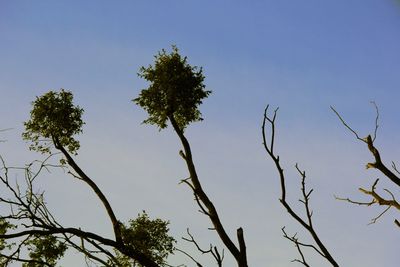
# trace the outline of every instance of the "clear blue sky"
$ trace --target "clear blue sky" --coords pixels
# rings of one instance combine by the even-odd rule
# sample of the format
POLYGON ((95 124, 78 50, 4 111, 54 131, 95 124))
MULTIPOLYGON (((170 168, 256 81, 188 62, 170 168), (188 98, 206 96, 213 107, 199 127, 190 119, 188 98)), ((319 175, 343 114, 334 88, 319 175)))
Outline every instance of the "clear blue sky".
MULTIPOLYGON (((32 99, 48 90, 63 88, 73 91, 77 103, 85 109, 86 125, 81 139, 82 147, 78 160, 102 187, 123 220, 133 217, 144 208, 151 215, 171 220, 171 230, 178 239, 190 227, 206 246, 214 234, 207 231, 208 222, 199 214, 188 189, 176 183, 188 174, 178 155, 180 144, 171 129, 161 132, 153 127, 140 125, 146 114, 130 102, 146 84, 136 76, 140 66, 151 64, 157 51, 176 44, 191 64, 204 67, 206 86, 214 92, 201 108, 206 121, 194 125, 188 131, 202 180, 232 234, 239 225, 244 227, 249 250, 250 266, 297 266, 289 261, 297 256, 294 247, 281 237, 280 228, 286 224, 288 230, 306 236, 278 204, 279 191, 276 173, 261 147, 260 124, 265 104, 280 107, 277 148, 287 170, 292 201, 297 201, 299 190, 293 166, 297 161, 310 174, 310 184, 316 188, 313 203, 316 223, 321 235, 342 266, 397 266, 400 259, 398 253, 399 232, 392 223, 396 213, 387 214, 378 224, 367 226, 368 220, 381 212, 377 207, 369 209, 351 206, 334 200, 333 194, 362 198, 357 189, 361 186, 368 187, 380 174, 364 170, 364 164, 371 159, 366 148, 355 140, 340 124, 328 107, 334 105, 364 137, 373 129, 374 115, 370 100, 376 101, 382 114, 377 144, 383 149, 386 162, 398 160, 400 136, 398 109, 400 93, 400 2, 394 0, 282 1, 93 1, 39 1, 1 0, 0 6, 0 109, 2 116, 0 128, 14 128, 2 134, 9 141, 1 144, 1 154, 12 163, 21 165, 38 155, 25 152, 27 145, 21 141, 22 123, 28 116, 32 99)), ((110 226, 92 193, 79 183, 69 181, 68 177, 54 177, 41 182, 40 188, 45 189, 57 215, 66 225, 82 225, 110 235, 110 226)), ((65 259, 64 266, 83 266, 82 259, 73 254, 65 259)), ((324 262, 315 257, 313 266, 324 266, 324 262)), ((172 260, 180 264, 185 259, 180 255, 172 260)), ((181 247, 190 250, 190 245, 180 243, 181 247)))

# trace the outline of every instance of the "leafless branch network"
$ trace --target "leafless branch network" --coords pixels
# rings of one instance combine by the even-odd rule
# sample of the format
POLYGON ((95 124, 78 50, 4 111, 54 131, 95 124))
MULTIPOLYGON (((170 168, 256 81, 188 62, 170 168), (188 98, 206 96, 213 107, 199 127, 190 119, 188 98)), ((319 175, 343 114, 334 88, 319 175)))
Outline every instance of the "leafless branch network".
MULTIPOLYGON (((376 114, 374 122, 374 128, 372 136, 370 134, 364 138, 360 138, 356 130, 353 129, 336 110, 332 106, 331 108, 336 115, 344 126, 351 132, 356 136, 356 138, 366 144, 368 149, 374 158, 375 162, 370 162, 366 164, 366 169, 375 169, 379 171, 394 184, 400 188, 400 179, 399 175, 400 173, 395 164, 392 160, 391 165, 392 170, 389 169, 382 160, 380 153, 378 149, 374 143, 376 139, 379 126, 379 118, 380 116, 379 109, 375 102, 372 101, 376 114)), ((375 204, 381 205, 387 207, 380 214, 371 220, 371 223, 374 223, 386 213, 389 209, 393 207, 400 211, 399 203, 396 199, 393 193, 387 189, 383 190, 390 195, 391 199, 387 199, 383 197, 376 191, 376 187, 379 180, 380 179, 376 179, 372 186, 370 190, 359 188, 361 192, 372 197, 372 200, 368 202, 354 201, 349 198, 336 197, 337 199, 346 201, 353 204, 367 206, 371 206, 375 204)), ((397 226, 399 226, 397 218, 394 221, 397 226)))
POLYGON ((311 236, 315 243, 316 244, 304 244, 299 241, 296 235, 292 236, 287 235, 283 227, 284 237, 294 243, 300 255, 301 259, 294 260, 301 263, 305 266, 309 266, 303 253, 302 248, 307 247, 311 247, 320 255, 328 261, 331 265, 336 267, 339 266, 320 238, 316 231, 312 221, 312 217, 313 213, 310 208, 310 197, 314 189, 308 190, 306 187, 306 173, 300 169, 296 163, 295 167, 301 178, 301 185, 302 199, 299 201, 304 204, 306 220, 302 219, 298 213, 294 211, 291 205, 286 201, 286 177, 282 168, 279 157, 274 151, 276 123, 277 113, 278 109, 274 110, 271 116, 268 115, 269 104, 265 109, 262 124, 262 133, 263 143, 265 150, 274 163, 278 172, 281 188, 281 196, 280 201, 290 216, 296 220, 311 236), (267 136, 267 132, 269 132, 268 138, 267 136))

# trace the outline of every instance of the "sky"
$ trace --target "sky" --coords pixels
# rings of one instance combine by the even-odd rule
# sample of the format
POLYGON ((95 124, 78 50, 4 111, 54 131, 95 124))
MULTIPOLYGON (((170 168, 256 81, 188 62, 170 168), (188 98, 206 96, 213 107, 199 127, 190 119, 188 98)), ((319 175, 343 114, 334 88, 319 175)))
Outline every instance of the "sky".
MULTIPOLYGON (((178 241, 178 246, 193 254, 201 262, 212 266, 213 262, 206 256, 198 255, 193 247, 181 240, 188 227, 205 247, 211 242, 223 248, 213 232, 206 229, 211 225, 198 210, 189 189, 178 183, 188 175, 178 152, 181 148, 178 138, 170 127, 162 131, 142 123, 147 114, 131 102, 147 84, 136 75, 140 67, 151 64, 157 51, 176 45, 190 64, 203 67, 206 87, 213 92, 201 107, 204 121, 190 126, 186 133, 192 147, 195 163, 205 190, 215 204, 229 233, 233 235, 238 227, 243 227, 247 244, 249 266, 265 266, 284 267, 301 265, 290 261, 299 256, 294 246, 282 237, 281 227, 307 241, 310 237, 285 211, 279 202, 280 193, 277 173, 262 147, 261 125, 264 106, 278 107, 276 148, 287 176, 288 199, 299 211, 300 183, 294 167, 296 163, 307 172, 308 185, 314 189, 311 201, 317 231, 341 266, 397 266, 400 259, 398 252, 400 234, 393 221, 399 214, 392 210, 375 224, 369 225, 370 219, 382 212, 382 207, 359 207, 335 200, 334 195, 363 200, 369 200, 358 192, 359 187, 369 188, 376 178, 381 178, 380 186, 396 193, 400 192, 377 172, 365 169, 365 164, 372 160, 366 147, 355 139, 341 124, 330 109, 333 105, 361 135, 365 136, 373 131, 375 115, 371 101, 375 101, 380 111, 379 131, 376 143, 385 162, 398 161, 399 145, 398 100, 400 96, 400 2, 394 0, 282 1, 178 1, 124 1, 86 0, 54 1, 0 0, 0 128, 9 130, 1 133, 0 153, 9 165, 19 166, 43 156, 26 150, 29 145, 21 139, 24 121, 28 119, 32 100, 48 91, 63 88, 73 92, 75 103, 84 109, 85 130, 79 137, 81 148, 76 159, 80 165, 97 183, 109 199, 118 217, 125 222, 145 209, 152 218, 158 217, 170 221, 170 231, 178 241)), ((56 171, 37 180, 37 188, 44 191, 50 208, 64 226, 74 226, 111 237, 112 230, 106 215, 99 202, 85 185, 56 171)), ((63 266, 84 266, 83 258, 72 251, 59 263, 63 266)), ((312 266, 330 266, 323 260, 307 250, 307 256, 312 266)), ((171 264, 185 263, 194 266, 184 255, 177 254, 170 259, 171 264)), ((234 262, 226 250, 225 266, 231 266, 234 262)))

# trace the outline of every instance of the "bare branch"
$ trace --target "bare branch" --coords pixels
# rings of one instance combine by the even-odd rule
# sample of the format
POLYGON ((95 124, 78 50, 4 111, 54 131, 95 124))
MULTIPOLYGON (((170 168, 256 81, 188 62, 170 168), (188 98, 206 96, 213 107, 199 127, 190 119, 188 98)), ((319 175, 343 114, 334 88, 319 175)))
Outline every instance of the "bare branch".
MULTIPOLYGON (((356 131, 348 125, 341 115, 336 111, 334 107, 330 106, 331 109, 336 115, 342 123, 348 130, 354 134, 357 139, 365 143, 366 143, 366 140, 360 137, 356 131)), ((377 130, 377 127, 376 128, 377 130)))
POLYGON ((372 186, 370 190, 359 188, 359 190, 363 193, 372 197, 371 201, 367 202, 357 201, 352 200, 348 198, 343 198, 335 197, 336 199, 348 202, 352 204, 354 204, 364 206, 371 206, 375 204, 377 204, 383 206, 388 206, 384 209, 385 210, 371 220, 370 224, 376 223, 390 208, 397 208, 395 209, 400 210, 400 204, 395 198, 394 194, 390 191, 388 189, 384 189, 391 197, 391 199, 386 199, 380 195, 376 192, 376 187, 378 183, 379 179, 376 179, 372 186))
POLYGON ((377 104, 376 105, 375 101, 371 101, 371 103, 374 107, 376 112, 375 122, 375 126, 372 142, 374 142, 377 136, 377 133, 379 125, 378 123, 379 119, 379 110, 377 104))
POLYGON ((182 253, 188 257, 194 262, 196 263, 197 267, 203 267, 203 265, 201 264, 196 260, 191 255, 184 251, 178 248, 175 248, 175 250, 182 253))
MULTIPOLYGON (((298 239, 296 236, 296 234, 290 237, 290 235, 289 237, 285 231, 285 227, 284 227, 281 229, 284 235, 284 239, 285 238, 289 240, 294 243, 297 249, 299 254, 300 254, 301 260, 299 259, 295 259, 291 261, 294 262, 298 262, 304 265, 305 266, 309 267, 310 266, 306 261, 305 257, 301 248, 302 246, 306 246, 304 245, 299 243, 298 239)), ((313 248, 315 249, 319 252, 315 247, 313 248)))
POLYGON ((396 173, 400 175, 400 172, 397 168, 396 164, 392 161, 392 167, 396 173))
POLYGON ((377 222, 377 220, 383 216, 390 208, 390 207, 389 205, 386 209, 377 216, 374 218, 370 220, 372 221, 368 224, 373 224, 377 222))
POLYGON ((312 212, 309 206, 309 199, 313 190, 307 191, 305 184, 306 177, 305 172, 300 170, 297 163, 295 167, 301 177, 301 188, 303 199, 299 201, 304 203, 307 222, 302 219, 292 208, 286 200, 286 185, 284 172, 279 160, 279 156, 274 153, 273 146, 275 139, 275 123, 278 109, 275 110, 272 117, 268 116, 268 111, 269 105, 265 109, 262 124, 262 136, 264 148, 269 156, 273 161, 278 172, 281 186, 281 197, 280 201, 287 211, 302 227, 308 231, 316 244, 316 246, 303 244, 296 239, 291 239, 286 235, 288 239, 295 243, 302 259, 303 260, 299 260, 303 265, 308 266, 304 258, 302 251, 298 245, 305 246, 311 246, 333 266, 337 267, 338 265, 328 250, 320 239, 314 228, 312 221, 312 212), (267 122, 270 129, 270 144, 267 146, 267 122))
MULTIPOLYGON (((375 102, 372 102, 376 110, 375 127, 374 131, 373 138, 369 135, 365 138, 360 138, 356 131, 351 128, 344 120, 340 114, 332 107, 331 108, 345 127, 349 130, 355 135, 357 139, 367 144, 369 150, 375 159, 375 163, 367 163, 366 168, 374 168, 380 171, 388 178, 394 183, 398 186, 400 186, 400 178, 387 168, 383 162, 382 162, 380 154, 378 150, 374 145, 375 140, 377 135, 379 115, 379 111, 377 106, 375 102)), ((394 164, 394 168, 396 172, 396 170, 394 164)), ((392 166, 393 168, 393 161, 392 166)))
MULTIPOLYGON (((218 267, 222 267, 222 263, 224 258, 224 253, 220 254, 216 246, 213 246, 211 243, 209 249, 202 249, 200 246, 191 234, 189 230, 189 228, 187 228, 187 233, 189 237, 189 238, 182 237, 182 239, 186 241, 194 244, 198 251, 199 251, 203 254, 211 254, 217 263, 218 267)), ((199 264, 196 260, 195 262, 199 264)), ((194 260, 193 257, 192 260, 194 260)), ((200 266, 202 265, 197 265, 200 266)))

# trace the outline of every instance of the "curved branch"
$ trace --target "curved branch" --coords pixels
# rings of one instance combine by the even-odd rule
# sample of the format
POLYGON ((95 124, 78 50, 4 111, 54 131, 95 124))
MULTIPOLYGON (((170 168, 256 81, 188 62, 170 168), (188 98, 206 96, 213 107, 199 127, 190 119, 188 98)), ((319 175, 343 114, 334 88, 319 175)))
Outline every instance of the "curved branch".
MULTIPOLYGON (((173 115, 169 115, 169 119, 173 127, 180 139, 184 149, 184 153, 180 153, 182 157, 186 162, 192 183, 194 193, 204 205, 207 210, 206 214, 207 214, 220 238, 224 244, 228 249, 234 257, 240 267, 247 267, 246 251, 240 249, 245 248, 244 243, 244 239, 239 239, 239 243, 243 244, 238 249, 226 232, 221 222, 217 211, 214 205, 208 197, 204 191, 199 180, 193 161, 190 145, 183 133, 183 130, 180 128, 173 115)), ((241 238, 243 237, 241 234, 241 238)))
POLYGON ((285 177, 283 169, 280 163, 279 156, 274 153, 273 149, 273 145, 275 141, 275 122, 278 108, 274 110, 272 118, 267 115, 269 106, 268 104, 264 111, 264 115, 262 123, 262 132, 263 144, 265 149, 267 153, 273 161, 278 172, 281 186, 281 197, 280 202, 286 209, 289 214, 308 231, 319 248, 323 255, 323 257, 335 267, 339 266, 328 250, 323 243, 316 232, 312 224, 312 213, 309 208, 309 197, 312 191, 306 192, 305 183, 305 173, 300 170, 296 164, 296 170, 300 173, 302 180, 302 186, 303 200, 302 202, 305 206, 308 222, 305 221, 294 211, 286 200, 286 188, 285 177), (266 129, 266 125, 268 121, 271 128, 271 138, 270 145, 267 144, 266 129))
POLYGON ((99 198, 103 204, 105 208, 112 223, 113 228, 115 237, 117 243, 122 243, 122 239, 120 225, 110 204, 105 196, 95 182, 89 178, 86 174, 77 164, 71 156, 55 137, 53 139, 56 149, 60 150, 66 158, 68 163, 80 177, 84 182, 88 184, 99 198))
MULTIPOLYGON (((28 229, 22 231, 18 231, 0 235, 0 239, 13 239, 23 237, 29 237, 32 235, 44 236, 59 235, 58 238, 64 238, 68 239, 67 234, 82 238, 104 253, 110 256, 102 246, 109 246, 114 248, 144 266, 151 267, 160 267, 153 260, 135 248, 123 243, 120 235, 115 241, 90 232, 86 232, 75 228, 64 228, 58 223, 47 208, 43 199, 43 194, 35 194, 33 191, 33 179, 38 176, 41 170, 46 169, 45 163, 41 162, 37 172, 30 171, 32 164, 28 164, 27 168, 17 168, 25 171, 25 181, 27 185, 26 193, 21 193, 21 189, 18 184, 14 187, 11 185, 8 177, 10 168, 6 166, 4 161, 0 156, 0 163, 4 166, 0 169, 4 172, 0 177, 0 181, 12 195, 13 199, 9 200, 1 197, 0 201, 10 205, 10 214, 5 216, 0 216, 1 219, 6 219, 18 222, 19 225, 28 229)), ((110 206, 104 196, 93 181, 83 173, 83 172, 61 145, 59 148, 73 168, 78 174, 82 176, 82 180, 89 184, 102 200, 111 215, 113 221, 118 223, 110 206)))
POLYGON ((45 236, 56 234, 72 234, 79 237, 84 238, 90 238, 98 241, 105 245, 115 247, 117 246, 117 243, 113 240, 102 237, 96 234, 90 232, 86 232, 79 229, 73 228, 59 228, 46 226, 42 226, 43 230, 39 229, 34 229, 8 234, 0 235, 0 239, 12 239, 30 235, 45 236))
POLYGON ((371 135, 367 135, 366 142, 368 146, 369 151, 371 152, 375 159, 375 163, 369 163, 367 164, 367 168, 374 168, 379 170, 380 171, 388 178, 394 183, 398 186, 400 186, 400 178, 397 176, 385 166, 381 159, 380 153, 379 153, 378 149, 374 146, 373 141, 371 135))
MULTIPOLYGON (((210 243, 210 248, 207 250, 201 248, 200 246, 191 234, 188 228, 187 229, 187 234, 189 235, 190 239, 185 237, 182 237, 182 239, 188 242, 192 243, 196 246, 197 250, 201 252, 202 254, 206 254, 210 253, 216 261, 218 266, 218 267, 222 267, 222 263, 224 258, 224 255, 222 251, 222 258, 216 246, 214 246, 211 244, 210 243)), ((184 252, 180 250, 179 251, 185 254, 191 258, 199 265, 200 264, 196 261, 190 256, 184 252)))
POLYGON ((138 251, 131 247, 126 246, 113 240, 106 238, 90 232, 83 231, 79 229, 73 228, 59 228, 47 226, 41 226, 45 229, 33 229, 10 234, 0 235, 0 239, 11 239, 30 235, 47 236, 57 234, 72 234, 78 237, 86 239, 92 239, 97 241, 107 246, 110 246, 118 250, 122 253, 138 261, 141 265, 149 267, 161 267, 150 259, 144 254, 138 251))
POLYGON ((331 106, 331 108, 336 115, 344 126, 351 132, 356 136, 356 138, 366 144, 369 150, 374 157, 375 161, 374 163, 367 163, 366 168, 374 168, 380 171, 388 178, 394 183, 398 186, 400 186, 400 177, 399 177, 385 166, 386 165, 382 162, 380 154, 378 150, 374 145, 375 140, 377 135, 379 115, 379 111, 377 105, 373 102, 372 102, 376 110, 375 125, 373 136, 369 135, 365 138, 360 138, 358 134, 354 129, 350 127, 339 113, 331 106))

